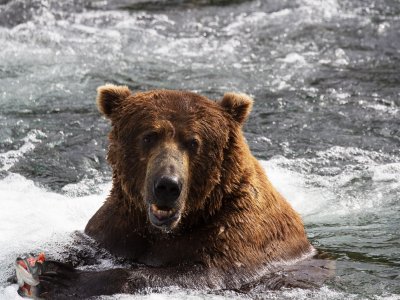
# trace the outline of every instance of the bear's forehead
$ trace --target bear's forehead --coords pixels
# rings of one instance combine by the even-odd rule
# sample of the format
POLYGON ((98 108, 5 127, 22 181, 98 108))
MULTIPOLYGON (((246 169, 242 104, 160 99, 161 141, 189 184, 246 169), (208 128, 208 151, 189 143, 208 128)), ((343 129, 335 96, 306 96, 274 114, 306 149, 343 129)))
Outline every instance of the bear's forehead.
POLYGON ((142 102, 147 108, 162 112, 165 111, 169 113, 175 112, 180 113, 194 113, 205 110, 209 110, 210 113, 216 110, 218 111, 219 107, 217 103, 205 97, 192 92, 185 91, 169 90, 157 90, 148 92, 136 94, 135 97, 141 98, 143 102, 142 102))
POLYGON ((166 128, 172 126, 174 130, 192 132, 202 132, 212 130, 219 127, 226 127, 226 120, 221 107, 218 103, 200 95, 191 92, 168 90, 157 90, 148 92, 134 94, 129 100, 129 104, 122 111, 119 125, 132 133, 138 133, 154 129, 166 128))

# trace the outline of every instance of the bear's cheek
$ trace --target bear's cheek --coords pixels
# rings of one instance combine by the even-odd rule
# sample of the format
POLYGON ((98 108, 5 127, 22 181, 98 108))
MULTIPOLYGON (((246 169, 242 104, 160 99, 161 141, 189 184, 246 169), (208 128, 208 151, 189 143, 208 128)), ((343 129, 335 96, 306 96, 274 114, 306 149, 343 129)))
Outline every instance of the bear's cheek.
POLYGON ((189 175, 188 198, 187 209, 191 211, 196 210, 203 210, 205 202, 210 194, 221 181, 222 167, 220 160, 219 160, 222 155, 218 149, 212 149, 208 148, 203 152, 199 153, 199 155, 191 160, 189 168, 189 175))
POLYGON ((146 168, 137 164, 135 165, 121 167, 119 175, 119 179, 121 183, 122 187, 124 191, 130 198, 136 202, 141 202, 137 205, 144 206, 140 198, 138 199, 137 195, 141 195, 144 196, 145 191, 144 186, 146 181, 144 180, 146 168))
POLYGON ((142 198, 145 191, 144 187, 147 167, 147 157, 143 155, 138 148, 133 145, 126 142, 127 138, 122 141, 118 141, 114 139, 110 146, 108 156, 108 160, 112 167, 114 175, 120 183, 122 189, 127 196, 139 206, 137 207, 146 208, 143 204, 142 198), (142 197, 138 197, 140 194, 142 197))

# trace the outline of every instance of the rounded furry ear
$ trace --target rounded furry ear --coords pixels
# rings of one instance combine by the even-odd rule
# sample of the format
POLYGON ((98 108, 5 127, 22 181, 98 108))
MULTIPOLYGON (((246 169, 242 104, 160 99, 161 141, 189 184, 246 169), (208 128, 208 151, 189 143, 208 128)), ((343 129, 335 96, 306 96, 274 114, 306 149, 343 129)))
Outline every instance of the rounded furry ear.
POLYGON ((124 100, 131 95, 131 92, 127 86, 118 86, 110 84, 106 84, 97 88, 97 99, 96 99, 98 110, 107 117, 110 117, 115 110, 122 102, 124 100))
POLYGON ((224 108, 230 113, 234 120, 242 125, 249 115, 253 105, 253 99, 249 96, 245 94, 241 93, 225 93, 221 101, 220 100, 220 105, 224 108))

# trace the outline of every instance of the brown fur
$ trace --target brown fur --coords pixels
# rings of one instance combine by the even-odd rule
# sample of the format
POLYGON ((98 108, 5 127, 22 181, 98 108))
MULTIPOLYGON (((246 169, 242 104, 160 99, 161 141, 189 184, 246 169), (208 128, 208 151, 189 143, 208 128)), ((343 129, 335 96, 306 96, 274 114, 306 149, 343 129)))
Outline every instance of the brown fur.
POLYGON ((278 262, 295 259, 313 251, 309 243, 300 217, 270 183, 258 161, 252 155, 242 133, 242 125, 250 112, 252 101, 247 95, 231 93, 225 94, 221 101, 214 102, 202 96, 189 92, 162 90, 133 94, 125 87, 107 85, 100 88, 97 101, 99 109, 112 122, 108 159, 113 171, 113 185, 111 193, 104 204, 88 223, 85 232, 113 253, 130 258, 146 265, 159 267, 198 264, 211 268, 222 270, 237 268, 252 270, 278 262), (155 163, 155 155, 164 151, 182 156, 182 172, 187 182, 187 190, 181 204, 182 216, 178 224, 166 232, 152 226, 149 221, 146 204, 146 178, 155 163), (162 136, 151 149, 145 149, 141 143, 142 135, 150 130, 162 136), (191 153, 184 143, 194 136, 198 139, 199 145, 196 153, 191 153))

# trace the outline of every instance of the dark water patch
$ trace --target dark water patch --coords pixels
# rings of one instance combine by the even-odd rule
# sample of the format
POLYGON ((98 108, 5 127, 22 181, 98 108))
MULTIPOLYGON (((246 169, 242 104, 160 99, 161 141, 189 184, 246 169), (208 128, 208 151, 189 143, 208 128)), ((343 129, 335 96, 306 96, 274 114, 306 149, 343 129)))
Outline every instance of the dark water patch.
POLYGON ((369 16, 372 15, 384 19, 391 17, 400 16, 400 3, 395 0, 385 0, 379 1, 367 0, 362 2, 352 1, 344 1, 340 4, 346 9, 355 11, 361 15, 369 16))
POLYGON ((374 299, 376 294, 384 296, 392 294, 399 294, 400 289, 396 282, 398 279, 398 274, 400 268, 396 267, 374 264, 362 263, 336 262, 336 272, 337 276, 328 284, 333 286, 337 289, 348 293, 357 294, 362 294, 361 298, 374 299), (355 276, 355 273, 357 273, 363 276, 355 276))
POLYGON ((83 12, 88 5, 90 1, 80 0, 63 1, 45 0, 2 0, 0 3, 0 26, 9 27, 13 27, 30 21, 39 20, 42 18, 54 18, 55 20, 59 20, 70 17, 72 12, 73 13, 83 12))
POLYGON ((78 182, 84 179, 96 179, 98 183, 104 182, 110 175, 110 170, 105 160, 107 144, 106 134, 110 125, 96 113, 79 110, 78 112, 69 111, 65 112, 58 111, 54 113, 36 114, 29 113, 15 115, 16 119, 8 118, 5 127, 9 129, 8 139, 20 142, 8 143, 0 143, 1 151, 16 159, 9 167, 9 171, 20 174, 49 189, 60 192, 65 185, 78 182), (40 133, 31 139, 27 139, 32 127, 40 133), (31 149, 24 150, 27 144, 31 149), (17 151, 14 156, 10 151, 17 151), (30 129, 25 125, 30 123, 30 129), (23 153, 19 156, 18 151, 23 153))
POLYGON ((399 130, 400 126, 398 117, 399 113, 398 108, 392 104, 386 105, 378 103, 374 99, 348 95, 344 97, 351 97, 351 101, 336 99, 338 92, 334 91, 332 95, 324 94, 311 98, 305 93, 294 93, 283 98, 275 96, 260 96, 255 98, 262 104, 255 103, 256 109, 245 128, 249 133, 262 134, 273 143, 268 148, 269 158, 280 153, 290 154, 291 145, 295 140, 296 148, 295 155, 306 156, 311 152, 323 150, 336 145, 347 147, 355 146, 366 150, 381 151, 395 155, 399 155, 398 145, 400 140, 399 130), (280 144, 286 144, 289 151, 281 151, 282 147, 273 147, 280 144), (387 113, 392 110, 393 114, 387 113))
POLYGON ((249 0, 171 0, 155 0, 151 1, 145 0, 120 0, 118 1, 91 1, 88 7, 92 8, 109 9, 116 9, 134 11, 140 10, 153 11, 164 11, 167 9, 183 9, 197 8, 203 6, 228 6, 249 2, 249 0))

